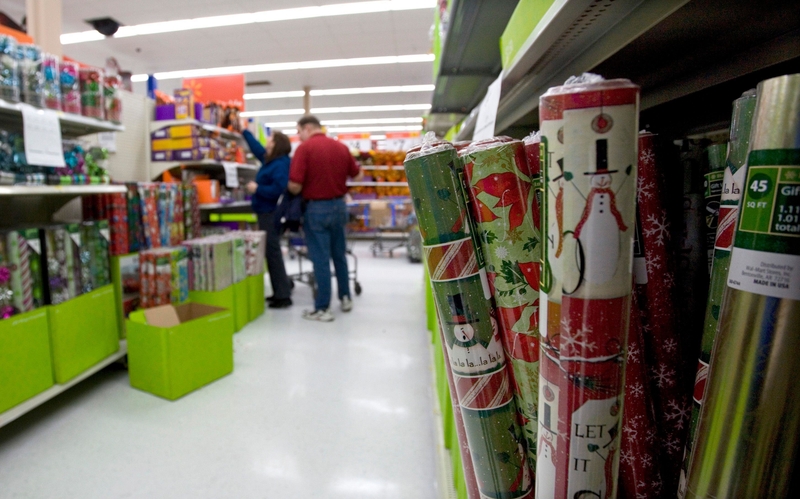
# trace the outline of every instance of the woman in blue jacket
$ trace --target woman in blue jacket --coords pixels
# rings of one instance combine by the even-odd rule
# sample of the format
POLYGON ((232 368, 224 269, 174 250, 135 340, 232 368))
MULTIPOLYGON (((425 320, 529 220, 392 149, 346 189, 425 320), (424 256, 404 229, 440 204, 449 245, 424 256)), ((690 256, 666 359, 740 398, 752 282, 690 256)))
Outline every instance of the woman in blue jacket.
POLYGON ((257 214, 259 229, 267 232, 266 251, 267 266, 274 295, 268 298, 270 308, 285 308, 291 306, 291 284, 287 276, 280 246, 280 236, 274 222, 274 213, 279 199, 286 189, 289 175, 291 144, 288 136, 275 131, 264 148, 250 131, 246 130, 242 133, 253 153, 263 164, 257 173, 255 182, 249 182, 245 188, 252 196, 252 209, 257 214))

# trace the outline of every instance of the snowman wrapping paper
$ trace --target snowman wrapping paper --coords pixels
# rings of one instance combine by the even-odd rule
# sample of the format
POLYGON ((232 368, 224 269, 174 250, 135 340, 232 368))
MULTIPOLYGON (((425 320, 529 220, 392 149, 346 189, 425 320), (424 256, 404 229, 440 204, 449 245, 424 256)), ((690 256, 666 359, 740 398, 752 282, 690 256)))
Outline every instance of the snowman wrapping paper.
POLYGON ((518 422, 508 366, 480 252, 473 238, 474 232, 461 182, 456 170, 458 159, 455 148, 447 142, 433 142, 427 138, 423 145, 409 151, 405 161, 405 168, 423 240, 423 255, 430 274, 446 359, 452 372, 454 391, 463 420, 463 424, 481 498, 510 499, 533 497, 533 472, 528 464, 525 435, 518 422))
POLYGON ((540 370, 539 439, 537 458, 537 498, 616 497, 624 392, 624 372, 632 283, 633 241, 637 177, 638 87, 626 80, 603 81, 595 77, 585 78, 551 89, 540 100, 540 117, 545 176, 545 268, 541 284, 547 300, 542 322, 542 358, 540 370))
POLYGON ((523 143, 505 138, 496 138, 474 143, 459 153, 460 162, 479 241, 486 263, 488 281, 496 304, 497 318, 505 352, 511 367, 514 394, 527 445, 529 466, 535 470, 539 365, 539 342, 538 321, 541 239, 538 227, 538 204, 535 199, 534 179, 539 173, 538 154, 533 164, 529 163, 523 143))

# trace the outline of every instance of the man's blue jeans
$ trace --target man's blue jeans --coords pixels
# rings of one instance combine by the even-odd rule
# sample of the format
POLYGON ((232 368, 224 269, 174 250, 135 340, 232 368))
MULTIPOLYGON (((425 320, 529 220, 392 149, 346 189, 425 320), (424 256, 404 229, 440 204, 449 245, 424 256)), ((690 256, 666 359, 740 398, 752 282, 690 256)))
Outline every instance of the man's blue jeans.
POLYGON ((309 257, 312 262, 317 286, 317 294, 315 302, 315 310, 329 309, 331 299, 331 280, 330 261, 333 260, 337 279, 338 297, 350 296, 349 283, 349 276, 346 257, 346 242, 345 227, 348 217, 346 204, 343 198, 320 201, 309 201, 304 215, 304 233, 309 257))

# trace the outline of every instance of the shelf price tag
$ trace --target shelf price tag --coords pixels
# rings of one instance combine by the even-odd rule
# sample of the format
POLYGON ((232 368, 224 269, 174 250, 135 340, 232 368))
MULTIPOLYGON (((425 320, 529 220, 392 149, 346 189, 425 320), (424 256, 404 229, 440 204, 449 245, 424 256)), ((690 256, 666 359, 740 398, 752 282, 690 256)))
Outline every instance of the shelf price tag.
POLYGON ((62 140, 60 124, 57 113, 51 110, 38 109, 26 104, 20 104, 23 118, 24 144, 27 162, 32 165, 56 167, 65 167, 62 145, 62 140))
POLYGON ((475 127, 473 134, 473 141, 487 139, 494 137, 498 106, 501 95, 501 87, 503 74, 501 73, 498 77, 488 88, 485 96, 479 107, 475 127))
POLYGON ((225 173, 225 183, 228 188, 235 188, 239 187, 238 167, 236 163, 224 162, 222 163, 225 173))

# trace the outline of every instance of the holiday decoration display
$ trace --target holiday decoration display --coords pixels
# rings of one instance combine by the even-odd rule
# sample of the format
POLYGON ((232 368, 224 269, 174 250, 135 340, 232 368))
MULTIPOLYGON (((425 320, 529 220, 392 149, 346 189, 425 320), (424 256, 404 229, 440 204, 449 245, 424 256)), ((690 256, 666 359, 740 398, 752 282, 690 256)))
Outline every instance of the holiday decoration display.
POLYGON ((528 450, 528 459, 531 469, 535 469, 537 422, 539 343, 538 319, 541 241, 535 222, 539 217, 532 179, 538 172, 538 157, 533 165, 529 164, 523 142, 497 138, 473 143, 458 154, 462 164, 459 170, 463 175, 477 235, 485 260, 490 288, 496 304, 496 316, 504 349, 512 370, 513 391, 528 450))
POLYGON ((42 52, 38 46, 31 44, 19 44, 17 47, 17 57, 19 61, 21 97, 21 101, 37 107, 44 107, 44 102, 43 85, 44 81, 42 52))
POLYGON ((797 333, 800 312, 800 221, 800 73, 762 81, 758 86, 744 186, 725 293, 692 457, 690 461, 686 496, 690 498, 721 497, 784 497, 788 495, 791 476, 790 467, 796 457, 800 432, 800 400, 793 393, 800 370, 800 337, 797 333))
POLYGON ((59 68, 59 61, 57 56, 50 54, 42 54, 42 61, 43 85, 44 106, 51 109, 62 111, 61 94, 60 73, 59 68))
POLYGON ((62 107, 63 111, 75 114, 81 114, 81 95, 79 79, 79 64, 69 61, 62 61, 59 65, 59 70, 60 74, 59 81, 61 89, 62 107))
POLYGON ((104 112, 104 118, 109 121, 117 123, 121 123, 122 101, 119 93, 122 83, 120 76, 116 74, 109 74, 104 77, 103 84, 104 112))
POLYGON ((719 219, 714 247, 714 254, 709 295, 705 316, 700 355, 698 360, 693 397, 693 406, 681 473, 679 493, 682 498, 685 493, 687 468, 692 454, 692 444, 704 395, 711 354, 718 327, 722 301, 725 292, 730 262, 730 254, 736 229, 739 203, 744 184, 752 120, 756 102, 756 93, 754 89, 746 92, 734 102, 730 133, 730 140, 725 170, 719 212, 719 219))
POLYGON ((623 407, 625 361, 632 286, 631 268, 637 176, 638 87, 627 80, 603 80, 594 74, 571 79, 562 87, 551 88, 540 98, 540 118, 547 187, 545 198, 546 211, 553 207, 556 213, 548 219, 543 287, 548 299, 540 326, 543 331, 540 370, 539 418, 539 445, 537 449, 537 498, 573 498, 587 493, 608 497, 616 496, 623 407), (557 280, 561 290, 561 307, 548 296, 554 289, 557 280), (554 142, 560 143, 558 157, 547 147, 554 142), (557 262, 549 261, 550 250, 555 250, 557 262), (553 270, 553 262, 561 266, 553 270))
POLYGON ((685 369, 685 348, 674 313, 675 308, 676 264, 673 250, 674 246, 666 213, 667 209, 665 170, 660 150, 656 145, 657 136, 643 131, 639 136, 636 238, 634 249, 635 287, 639 316, 637 323, 641 330, 643 363, 649 380, 648 389, 654 410, 660 457, 660 469, 664 491, 676 491, 682 451, 686 437, 690 407, 688 388, 691 382, 691 375, 685 369))
POLYGON ((463 419, 467 442, 481 495, 486 497, 533 498, 533 475, 527 460, 526 439, 516 419, 516 410, 498 324, 492 305, 480 251, 473 239, 473 230, 462 185, 455 170, 458 160, 455 148, 449 143, 438 142, 427 136, 422 145, 410 150, 405 161, 405 167, 423 241, 423 251, 430 273, 437 312, 441 322, 445 360, 452 370, 456 396, 463 419))
POLYGON ((103 119, 105 115, 104 98, 103 88, 104 82, 104 75, 100 68, 80 68, 78 74, 79 78, 81 105, 81 113, 85 116, 103 119))
POLYGON ((16 39, 8 35, 0 34, 0 98, 10 102, 17 102, 20 98, 19 75, 19 63, 17 57, 17 44, 16 39))

